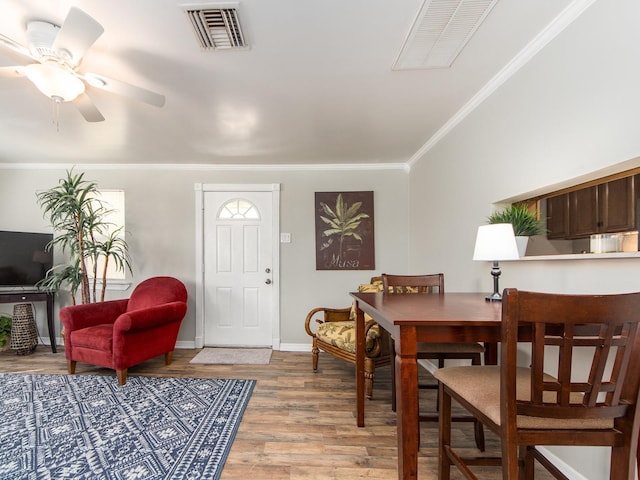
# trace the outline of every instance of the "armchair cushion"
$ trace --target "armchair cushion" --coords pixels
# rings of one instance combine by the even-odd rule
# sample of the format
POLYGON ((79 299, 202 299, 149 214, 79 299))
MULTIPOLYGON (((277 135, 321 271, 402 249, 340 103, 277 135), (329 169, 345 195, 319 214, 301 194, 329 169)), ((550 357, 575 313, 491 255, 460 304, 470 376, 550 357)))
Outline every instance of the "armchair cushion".
MULTIPOLYGON (((355 329, 353 320, 347 320, 349 321, 327 322, 319 325, 316 332, 316 336, 319 340, 351 353, 355 353, 355 329)), ((366 342, 366 347, 367 352, 372 351, 380 337, 380 327, 376 324, 371 327, 367 333, 366 342)))
POLYGON ((81 347, 99 350, 108 352, 112 352, 113 338, 113 326, 110 324, 103 324, 76 330, 71 333, 71 342, 75 348, 81 347))

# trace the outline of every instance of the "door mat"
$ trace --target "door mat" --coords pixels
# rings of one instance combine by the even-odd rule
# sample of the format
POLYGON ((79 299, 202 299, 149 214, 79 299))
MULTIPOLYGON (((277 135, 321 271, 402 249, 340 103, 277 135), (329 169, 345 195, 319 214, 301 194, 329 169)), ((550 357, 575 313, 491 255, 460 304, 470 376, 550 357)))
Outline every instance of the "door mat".
POLYGON ((270 361, 272 350, 268 348, 203 348, 189 363, 196 364, 254 364, 267 365, 270 361))

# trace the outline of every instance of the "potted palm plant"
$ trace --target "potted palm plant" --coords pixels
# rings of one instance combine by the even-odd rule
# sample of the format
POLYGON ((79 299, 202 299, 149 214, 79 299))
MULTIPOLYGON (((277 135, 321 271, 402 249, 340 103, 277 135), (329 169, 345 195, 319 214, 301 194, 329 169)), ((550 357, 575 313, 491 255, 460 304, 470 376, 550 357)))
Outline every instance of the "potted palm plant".
POLYGON ((544 224, 543 220, 539 219, 536 213, 530 211, 526 204, 513 204, 501 211, 494 213, 487 218, 487 223, 491 224, 502 223, 510 223, 513 227, 520 256, 524 256, 526 249, 529 237, 541 234, 545 232, 544 224))
POLYGON ((96 288, 98 277, 102 278, 102 288, 99 300, 103 302, 107 283, 107 268, 110 261, 114 262, 119 271, 126 269, 131 272, 127 243, 119 234, 119 230, 110 232, 105 217, 110 212, 99 199, 99 194, 96 183, 84 180, 84 173, 76 174, 68 170, 65 178, 61 179, 58 185, 48 190, 37 193, 38 202, 49 219, 55 233, 54 239, 47 248, 59 247, 63 253, 68 253, 68 263, 54 266, 47 274, 45 279, 38 283, 38 287, 48 291, 57 291, 65 286, 70 291, 72 303, 76 304, 76 292, 80 290, 82 304, 98 301, 96 288), (100 260, 104 261, 102 271, 98 272, 100 260))
POLYGON ((12 328, 12 318, 9 314, 0 313, 0 351, 8 350, 9 346, 12 328))

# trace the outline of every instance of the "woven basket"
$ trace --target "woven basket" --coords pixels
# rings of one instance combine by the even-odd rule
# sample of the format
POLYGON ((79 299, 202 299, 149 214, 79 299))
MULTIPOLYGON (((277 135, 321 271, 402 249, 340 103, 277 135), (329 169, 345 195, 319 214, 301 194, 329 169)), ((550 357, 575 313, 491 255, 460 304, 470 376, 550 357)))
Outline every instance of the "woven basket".
POLYGON ((15 350, 18 355, 25 355, 33 353, 38 343, 38 335, 37 328, 35 323, 31 304, 15 304, 13 311, 13 319, 12 324, 10 346, 11 350, 15 350))

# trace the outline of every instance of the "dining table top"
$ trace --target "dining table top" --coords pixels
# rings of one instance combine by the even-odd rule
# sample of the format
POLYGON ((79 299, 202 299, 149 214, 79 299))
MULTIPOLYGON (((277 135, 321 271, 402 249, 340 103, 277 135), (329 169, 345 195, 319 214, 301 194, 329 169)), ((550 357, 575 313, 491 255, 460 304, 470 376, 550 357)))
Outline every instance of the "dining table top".
POLYGON ((426 321, 431 326, 441 325, 448 326, 471 326, 475 325, 490 326, 499 326, 501 322, 501 302, 485 301, 485 294, 477 293, 448 292, 443 294, 417 295, 412 293, 387 295, 383 293, 358 293, 351 294, 354 298, 362 301, 361 306, 365 312, 369 309, 375 309, 378 318, 382 317, 392 324, 398 326, 405 326, 409 325, 424 326, 426 321))

